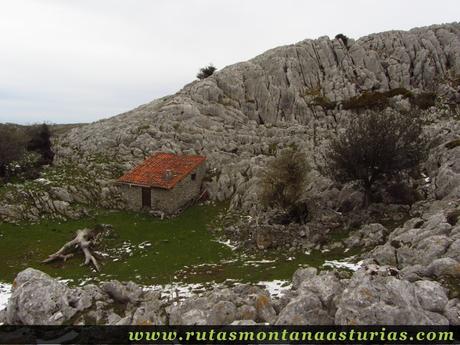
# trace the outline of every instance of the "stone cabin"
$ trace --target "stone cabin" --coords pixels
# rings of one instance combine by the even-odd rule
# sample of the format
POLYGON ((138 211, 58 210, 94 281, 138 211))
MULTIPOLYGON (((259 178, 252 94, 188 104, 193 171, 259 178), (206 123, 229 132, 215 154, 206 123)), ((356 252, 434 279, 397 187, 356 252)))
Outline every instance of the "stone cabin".
POLYGON ((202 182, 206 172, 205 157, 194 155, 179 155, 167 153, 157 153, 150 157, 130 171, 118 179, 117 183, 126 202, 127 208, 134 211, 147 210, 152 210, 161 214, 170 215, 178 213, 191 202, 195 199, 199 197, 202 190, 202 182))

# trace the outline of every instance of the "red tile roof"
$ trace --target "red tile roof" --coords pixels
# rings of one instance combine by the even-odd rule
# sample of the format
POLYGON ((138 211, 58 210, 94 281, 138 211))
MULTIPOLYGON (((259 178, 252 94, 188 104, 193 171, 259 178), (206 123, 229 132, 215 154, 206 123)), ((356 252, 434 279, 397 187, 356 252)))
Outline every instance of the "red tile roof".
POLYGON ((167 153, 158 153, 150 157, 130 171, 118 179, 118 182, 123 183, 149 187, 154 187, 166 189, 171 189, 179 182, 188 175, 207 159, 206 157, 194 155, 178 155, 167 153), (166 177, 169 171, 171 175, 171 178, 166 177))

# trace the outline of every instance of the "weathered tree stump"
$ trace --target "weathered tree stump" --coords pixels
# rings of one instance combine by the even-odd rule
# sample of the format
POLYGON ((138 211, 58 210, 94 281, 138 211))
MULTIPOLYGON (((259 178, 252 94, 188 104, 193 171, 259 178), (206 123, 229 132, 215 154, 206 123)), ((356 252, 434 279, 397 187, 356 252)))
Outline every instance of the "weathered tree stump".
POLYGON ((85 228, 76 231, 76 236, 70 241, 66 243, 56 252, 48 256, 48 258, 41 262, 48 263, 58 260, 66 261, 70 258, 74 256, 76 251, 81 250, 83 253, 85 258, 84 265, 92 264, 97 271, 100 272, 100 267, 98 261, 91 251, 91 247, 93 247, 100 243, 103 237, 107 236, 107 231, 111 228, 107 226, 98 226, 93 229, 85 228))

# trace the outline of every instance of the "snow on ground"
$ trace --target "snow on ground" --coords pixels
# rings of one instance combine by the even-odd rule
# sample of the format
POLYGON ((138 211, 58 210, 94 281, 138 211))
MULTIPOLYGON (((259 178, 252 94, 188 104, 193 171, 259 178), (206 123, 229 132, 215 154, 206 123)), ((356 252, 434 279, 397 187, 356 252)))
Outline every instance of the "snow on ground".
POLYGON ((238 248, 239 247, 235 244, 234 244, 229 240, 223 241, 225 240, 218 239, 214 241, 220 244, 224 245, 228 247, 233 251, 237 250, 238 248))
POLYGON ((349 257, 351 258, 347 258, 340 260, 326 260, 323 265, 323 266, 335 268, 343 268, 348 269, 354 271, 358 270, 361 266, 362 265, 362 261, 360 261, 356 263, 350 262, 354 257, 349 257))
POLYGON ((263 259, 261 260, 247 260, 242 264, 245 266, 250 266, 257 267, 261 265, 262 264, 267 264, 274 263, 277 261, 275 260, 271 260, 263 259))
MULTIPOLYGON (((155 285, 145 286, 144 290, 161 292, 163 297, 183 299, 194 295, 198 295, 211 290, 217 285, 215 283, 211 282, 202 284, 198 283, 194 284, 179 283, 175 283, 163 285, 155 285)), ((291 284, 285 280, 274 280, 272 281, 261 281, 255 284, 254 284, 265 288, 269 292, 272 297, 281 297, 285 292, 291 288, 291 284)), ((11 294, 12 285, 7 283, 0 283, 0 310, 6 308, 8 300, 11 294)), ((232 281, 229 280, 227 283, 238 284, 238 280, 232 281)), ((61 279, 62 282, 69 283, 71 280, 61 279)), ((79 285, 84 285, 88 281, 82 281, 79 285)), ((224 282, 222 286, 226 285, 224 282)))
MULTIPOLYGON (((211 290, 219 285, 224 286, 228 286, 227 283, 231 285, 238 284, 238 280, 234 280, 228 279, 227 281, 221 284, 217 284, 212 282, 202 284, 198 283, 193 284, 179 283, 175 283, 163 285, 157 285, 145 286, 143 290, 152 291, 159 291, 163 297, 182 299, 196 295, 200 295, 211 290)), ((291 289, 291 284, 286 280, 274 280, 272 281, 261 281, 254 284, 264 288, 269 292, 272 297, 281 297, 287 290, 291 289)))
POLYGON ((208 290, 209 286, 206 284, 202 284, 198 283, 194 284, 176 283, 161 285, 155 285, 145 286, 143 290, 150 291, 157 291, 161 292, 162 297, 183 299, 191 296, 196 295, 208 290))
POLYGON ((0 282, 0 310, 4 310, 2 309, 6 308, 7 302, 11 294, 12 285, 11 284, 3 283, 0 282))
POLYGON ((256 284, 262 286, 269 292, 272 297, 281 297, 286 291, 291 289, 292 286, 289 281, 285 280, 275 280, 271 281, 262 281, 256 284))

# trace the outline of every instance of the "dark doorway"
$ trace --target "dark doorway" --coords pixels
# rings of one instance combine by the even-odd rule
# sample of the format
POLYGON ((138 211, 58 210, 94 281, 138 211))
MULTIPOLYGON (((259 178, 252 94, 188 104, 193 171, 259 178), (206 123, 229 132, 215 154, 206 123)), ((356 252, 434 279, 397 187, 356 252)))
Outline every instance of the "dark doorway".
POLYGON ((142 207, 149 208, 151 208, 151 189, 149 188, 142 188, 142 207))

